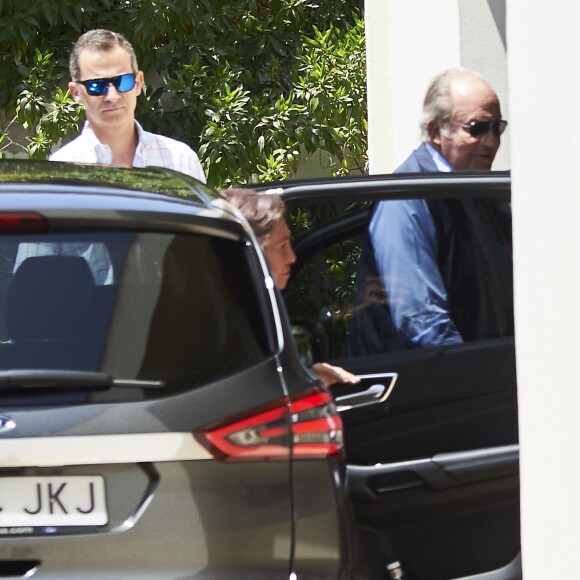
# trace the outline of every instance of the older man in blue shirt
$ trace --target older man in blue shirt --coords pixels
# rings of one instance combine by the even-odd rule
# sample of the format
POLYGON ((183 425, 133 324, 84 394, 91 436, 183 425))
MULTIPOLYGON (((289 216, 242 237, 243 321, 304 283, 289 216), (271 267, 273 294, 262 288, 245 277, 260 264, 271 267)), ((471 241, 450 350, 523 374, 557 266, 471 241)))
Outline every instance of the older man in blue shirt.
MULTIPOLYGON (((498 219, 498 208, 468 200, 454 202, 439 200, 431 202, 419 199, 384 201, 375 205, 364 245, 359 272, 356 303, 350 326, 350 354, 360 355, 393 350, 462 343, 464 339, 499 335, 509 331, 511 284, 506 291, 493 263, 499 255, 500 270, 511 270, 511 241, 508 234, 498 237, 490 224, 498 219), (485 267, 489 288, 482 288, 475 267, 485 267), (482 316, 483 294, 506 296, 506 300, 489 300, 482 316)), ((508 123, 502 119, 498 96, 480 75, 464 69, 450 69, 434 79, 425 98, 421 127, 424 141, 395 172, 440 172, 490 169, 500 144, 500 137, 508 123)))

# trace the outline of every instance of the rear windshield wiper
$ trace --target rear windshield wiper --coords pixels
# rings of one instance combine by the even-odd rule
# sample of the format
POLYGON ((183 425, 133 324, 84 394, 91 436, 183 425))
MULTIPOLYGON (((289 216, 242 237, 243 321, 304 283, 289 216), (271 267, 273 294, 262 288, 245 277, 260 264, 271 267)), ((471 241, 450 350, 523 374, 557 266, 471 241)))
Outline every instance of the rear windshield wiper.
POLYGON ((67 370, 39 369, 27 370, 16 370, 0 371, 0 390, 11 389, 40 389, 61 388, 69 390, 76 389, 105 390, 113 388, 132 388, 161 389, 166 386, 164 381, 146 381, 134 379, 113 379, 108 373, 98 372, 67 370))

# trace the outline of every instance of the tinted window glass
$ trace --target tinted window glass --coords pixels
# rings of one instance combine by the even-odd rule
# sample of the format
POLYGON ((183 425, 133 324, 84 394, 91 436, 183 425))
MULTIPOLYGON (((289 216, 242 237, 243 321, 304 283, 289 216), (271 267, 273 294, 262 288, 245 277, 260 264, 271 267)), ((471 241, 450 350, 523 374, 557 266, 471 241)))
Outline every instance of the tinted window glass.
POLYGON ((364 228, 368 218, 370 203, 348 202, 344 204, 311 205, 291 210, 289 216, 294 238, 293 243, 298 259, 293 271, 293 276, 284 294, 297 344, 303 360, 309 363, 347 357, 347 340, 349 323, 353 309, 357 267, 360 258, 364 228))
MULTIPOLYGON (((285 295, 291 319, 295 324, 295 332, 303 348, 311 347, 314 360, 330 360, 412 348, 402 342, 386 344, 382 339, 389 324, 389 296, 382 283, 375 264, 360 263, 369 257, 367 230, 373 204, 341 204, 310 205, 290 210, 298 261, 285 295)), ((513 335, 511 236, 511 218, 509 204, 490 200, 461 201, 440 199, 429 202, 428 207, 435 223, 436 245, 435 267, 439 269, 448 295, 451 315, 466 342, 483 339, 513 335)), ((405 287, 405 277, 413 266, 403 264, 401 276, 397 281, 399 287, 405 287)), ((393 253, 388 255, 394 260, 401 258, 393 253)), ((397 244, 389 244, 396 251, 397 244)))
POLYGON ((256 364, 269 354, 268 327, 271 318, 266 313, 263 295, 256 284, 248 248, 242 243, 201 235, 109 232, 57 235, 45 235, 41 238, 6 236, 0 238, 0 369, 45 369, 102 371, 117 379, 163 382, 165 392, 202 385, 256 364), (22 258, 24 244, 29 257, 22 258))

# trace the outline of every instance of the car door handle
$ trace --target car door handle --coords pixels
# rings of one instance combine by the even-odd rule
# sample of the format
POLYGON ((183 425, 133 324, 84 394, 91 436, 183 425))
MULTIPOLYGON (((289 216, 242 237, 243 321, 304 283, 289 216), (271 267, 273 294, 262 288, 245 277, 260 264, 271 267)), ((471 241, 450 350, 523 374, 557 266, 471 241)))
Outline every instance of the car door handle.
POLYGON ((380 495, 389 492, 426 486, 434 491, 497 478, 515 476, 519 474, 519 445, 509 445, 461 452, 438 454, 431 458, 419 459, 388 464, 379 464, 368 466, 348 464, 347 469, 347 484, 350 496, 355 500, 368 502, 377 501, 380 495))
POLYGON ((339 412, 347 411, 355 408, 359 408, 383 403, 389 396, 396 382, 398 375, 395 373, 379 373, 375 374, 357 375, 363 384, 369 381, 374 381, 365 391, 360 391, 336 397, 335 401, 339 412), (381 383, 374 382, 381 379, 381 383))
POLYGON ((41 562, 40 560, 10 560, 8 561, 0 561, 0 578, 28 578, 37 572, 41 562))

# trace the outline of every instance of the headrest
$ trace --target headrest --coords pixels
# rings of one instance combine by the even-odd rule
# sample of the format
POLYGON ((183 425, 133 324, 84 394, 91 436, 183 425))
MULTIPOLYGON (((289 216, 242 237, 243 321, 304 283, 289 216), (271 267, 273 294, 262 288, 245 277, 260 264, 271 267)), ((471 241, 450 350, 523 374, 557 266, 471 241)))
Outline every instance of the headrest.
POLYGON ((91 303, 95 286, 89 266, 84 258, 73 256, 42 256, 28 258, 22 262, 14 274, 7 293, 5 318, 9 336, 14 340, 43 340, 80 338, 79 333, 88 332, 87 325, 91 315, 91 303))

